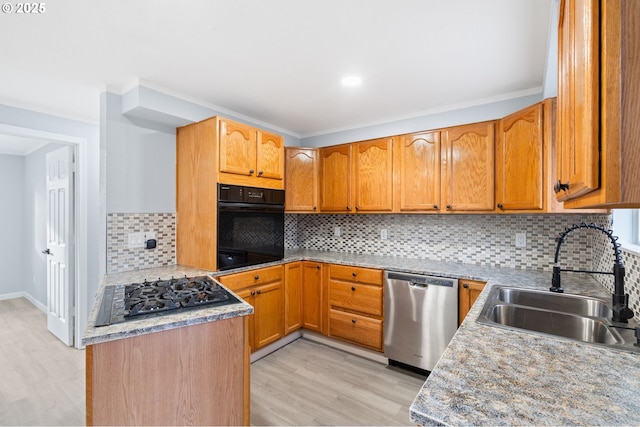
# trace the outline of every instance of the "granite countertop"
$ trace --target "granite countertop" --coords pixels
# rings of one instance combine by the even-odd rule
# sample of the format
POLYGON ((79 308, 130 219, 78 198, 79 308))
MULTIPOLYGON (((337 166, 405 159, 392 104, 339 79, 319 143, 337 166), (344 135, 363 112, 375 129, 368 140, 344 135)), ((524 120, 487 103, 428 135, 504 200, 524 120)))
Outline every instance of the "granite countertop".
MULTIPOLYGON (((305 250, 287 251, 282 261, 210 274, 216 276, 302 260, 384 269, 394 271, 487 281, 487 284, 410 407, 410 421, 424 425, 626 425, 640 423, 640 353, 612 349, 556 338, 480 324, 476 320, 492 287, 496 285, 506 285, 548 290, 551 278, 551 272, 512 269, 418 259, 305 250)), ((97 328, 88 327, 82 343, 98 342, 187 325, 191 322, 211 321, 226 316, 249 314, 248 308, 241 313, 203 313, 211 309, 202 309, 203 319, 176 319, 172 316, 159 317, 156 322, 143 320, 133 329, 133 322, 106 327, 115 329, 107 334, 98 335, 97 328)), ((154 276, 200 275, 206 271, 175 266, 148 270, 105 276, 89 319, 89 325, 93 324, 104 285, 138 280, 144 272, 154 276)), ((609 294, 591 277, 577 274, 563 276, 564 292, 608 298, 609 294)))
MULTIPOLYGON (((160 331, 246 315, 253 313, 253 307, 238 297, 243 302, 239 303, 188 311, 162 316, 140 319, 99 327, 94 327, 105 287, 111 285, 126 284, 146 279, 144 278, 154 279, 158 278, 167 279, 174 277, 209 275, 210 271, 175 265, 164 267, 152 268, 113 274, 105 275, 97 293, 93 308, 88 317, 88 325, 83 335, 82 345, 90 345, 160 331)), ((238 296, 229 290, 236 297, 238 296)))

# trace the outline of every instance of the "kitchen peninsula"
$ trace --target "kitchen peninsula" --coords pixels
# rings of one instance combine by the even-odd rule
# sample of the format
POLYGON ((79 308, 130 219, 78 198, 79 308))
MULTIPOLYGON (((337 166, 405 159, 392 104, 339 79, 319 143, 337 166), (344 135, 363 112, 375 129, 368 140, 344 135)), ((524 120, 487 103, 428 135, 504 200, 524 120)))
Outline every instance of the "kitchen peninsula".
POLYGON ((106 286, 120 285, 158 278, 166 279, 207 275, 207 271, 177 266, 171 266, 107 275, 99 289, 93 309, 89 317, 89 326, 83 335, 83 343, 86 347, 86 403, 87 425, 240 425, 249 423, 249 349, 246 343, 245 317, 253 312, 253 308, 242 301, 226 305, 201 308, 162 316, 150 317, 99 327, 95 326, 106 286))

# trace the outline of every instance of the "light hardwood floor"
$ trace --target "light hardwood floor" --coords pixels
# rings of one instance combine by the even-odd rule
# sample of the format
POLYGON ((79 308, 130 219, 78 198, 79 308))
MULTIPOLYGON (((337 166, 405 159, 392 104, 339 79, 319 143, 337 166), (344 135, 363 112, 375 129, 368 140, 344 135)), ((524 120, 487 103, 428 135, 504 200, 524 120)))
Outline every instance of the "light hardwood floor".
POLYGON ((46 315, 24 298, 0 300, 0 425, 83 425, 85 421, 85 351, 67 347, 47 330, 46 315))
MULTIPOLYGON (((425 380, 388 368, 384 365, 304 339, 298 340, 254 363, 251 368, 251 424, 256 425, 413 425, 409 419, 409 407, 425 380)), ((85 425, 85 351, 65 346, 46 329, 46 315, 24 298, 0 301, 0 425, 85 425)))
POLYGON ((251 370, 251 425, 416 425, 409 420, 409 406, 415 398, 424 382, 424 378, 418 378, 387 367, 381 364, 302 338, 253 363, 251 370))

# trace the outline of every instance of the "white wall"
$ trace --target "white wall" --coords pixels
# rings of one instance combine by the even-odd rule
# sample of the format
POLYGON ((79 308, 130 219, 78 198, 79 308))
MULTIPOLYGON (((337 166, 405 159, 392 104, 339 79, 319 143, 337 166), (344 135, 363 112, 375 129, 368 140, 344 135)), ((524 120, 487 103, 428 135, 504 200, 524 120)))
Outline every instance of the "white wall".
POLYGON ((23 184, 24 168, 24 156, 0 154, 0 199, 2 203, 0 210, 0 298, 23 291, 24 249, 25 238, 23 233, 24 227, 24 188, 23 184))
POLYGON ((111 93, 102 93, 101 98, 101 138, 100 142, 105 164, 106 200, 106 213, 175 213, 175 129, 170 133, 138 126, 122 115, 122 96, 111 93))
POLYGON ((23 291, 27 293, 43 305, 47 306, 47 256, 41 253, 46 247, 47 206, 46 191, 46 153, 53 151, 64 145, 58 144, 49 144, 24 157, 24 175, 22 180, 24 184, 24 277, 23 281, 24 285, 23 291))

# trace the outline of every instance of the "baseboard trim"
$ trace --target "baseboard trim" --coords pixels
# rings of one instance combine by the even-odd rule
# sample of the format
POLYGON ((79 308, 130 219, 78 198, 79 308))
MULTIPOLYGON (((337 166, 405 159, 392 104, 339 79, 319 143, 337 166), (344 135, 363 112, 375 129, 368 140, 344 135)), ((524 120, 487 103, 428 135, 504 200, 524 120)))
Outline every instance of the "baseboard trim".
POLYGON ((381 353, 354 345, 328 337, 312 331, 303 330, 303 338, 335 348, 370 360, 376 362, 386 365, 388 364, 388 359, 381 353))
POLYGON ((250 357, 250 362, 252 363, 285 346, 303 336, 302 335, 301 331, 296 331, 263 348, 252 353, 250 357))
POLYGON ((0 295, 0 300, 14 299, 23 297, 44 313, 48 312, 46 306, 34 298, 33 296, 26 292, 22 291, 23 292, 19 292, 4 294, 0 295))

